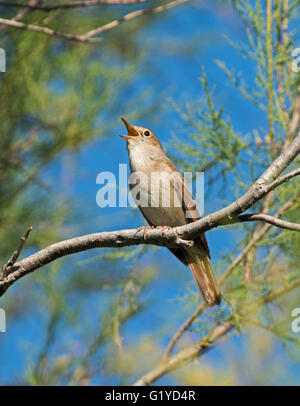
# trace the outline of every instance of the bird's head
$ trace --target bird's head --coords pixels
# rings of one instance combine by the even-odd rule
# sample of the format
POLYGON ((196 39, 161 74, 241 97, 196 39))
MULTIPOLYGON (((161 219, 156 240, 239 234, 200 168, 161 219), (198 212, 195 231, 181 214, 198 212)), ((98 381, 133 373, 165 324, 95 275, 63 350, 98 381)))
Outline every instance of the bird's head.
POLYGON ((126 140, 129 146, 133 146, 137 145, 142 144, 150 146, 158 146, 161 148, 160 142, 159 141, 155 134, 148 128, 133 125, 129 123, 123 118, 121 118, 127 129, 128 135, 119 135, 126 140))

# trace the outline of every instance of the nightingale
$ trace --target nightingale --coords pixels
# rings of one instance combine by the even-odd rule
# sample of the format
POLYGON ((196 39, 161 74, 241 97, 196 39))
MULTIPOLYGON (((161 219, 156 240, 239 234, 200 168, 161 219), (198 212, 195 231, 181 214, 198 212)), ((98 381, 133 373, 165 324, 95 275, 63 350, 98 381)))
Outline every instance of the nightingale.
MULTIPOLYGON (((135 182, 130 183, 130 190, 137 205, 150 227, 167 228, 181 226, 200 219, 196 204, 183 178, 178 170, 166 155, 156 135, 148 128, 132 125, 122 118, 127 129, 128 135, 121 135, 126 141, 129 158, 131 174, 129 179, 136 175, 135 182)), ((210 306, 219 305, 221 301, 221 294, 210 263, 210 254, 205 234, 203 233, 194 239, 194 245, 190 247, 168 248, 182 263, 189 266, 205 302, 210 306)))

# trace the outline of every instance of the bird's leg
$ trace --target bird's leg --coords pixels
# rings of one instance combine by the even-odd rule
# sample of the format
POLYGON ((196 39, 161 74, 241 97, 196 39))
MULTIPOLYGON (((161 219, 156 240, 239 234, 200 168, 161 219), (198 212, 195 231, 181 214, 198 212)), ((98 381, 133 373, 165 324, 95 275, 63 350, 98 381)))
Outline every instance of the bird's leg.
POLYGON ((154 228, 154 226, 144 226, 137 228, 137 232, 141 231, 142 229, 144 233, 143 232, 144 239, 145 241, 149 230, 155 229, 154 228))

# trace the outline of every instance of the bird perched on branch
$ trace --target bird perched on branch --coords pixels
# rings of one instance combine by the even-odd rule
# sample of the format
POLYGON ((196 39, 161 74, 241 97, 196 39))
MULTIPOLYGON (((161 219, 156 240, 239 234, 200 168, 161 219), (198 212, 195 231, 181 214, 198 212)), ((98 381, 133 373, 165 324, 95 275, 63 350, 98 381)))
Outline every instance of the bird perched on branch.
MULTIPOLYGON (((201 218, 191 194, 180 173, 164 152, 158 138, 150 129, 132 125, 122 118, 127 129, 128 135, 121 135, 127 142, 131 173, 130 178, 130 188, 134 199, 150 227, 158 227, 165 228, 181 226, 197 220, 201 218)), ((189 266, 205 301, 210 306, 219 305, 222 297, 210 264, 210 254, 205 235, 201 234, 194 239, 194 245, 190 247, 169 248, 171 252, 183 263, 189 266)))

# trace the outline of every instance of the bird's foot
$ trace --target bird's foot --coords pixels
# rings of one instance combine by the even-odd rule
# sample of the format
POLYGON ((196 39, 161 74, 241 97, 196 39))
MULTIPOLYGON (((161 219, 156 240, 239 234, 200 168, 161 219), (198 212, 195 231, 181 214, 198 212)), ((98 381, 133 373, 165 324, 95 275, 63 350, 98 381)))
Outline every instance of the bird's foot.
POLYGON ((169 230, 173 227, 169 226, 163 225, 165 226, 158 226, 155 228, 163 230, 162 231, 162 235, 165 235, 165 231, 169 230))
POLYGON ((137 232, 142 231, 142 229, 144 233, 143 234, 144 239, 145 241, 149 230, 151 230, 155 228, 152 226, 143 226, 138 228, 137 227, 137 232))

